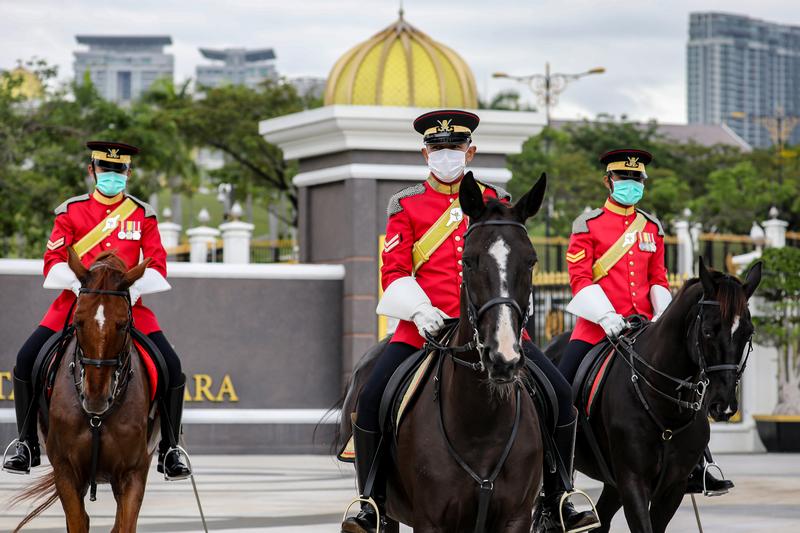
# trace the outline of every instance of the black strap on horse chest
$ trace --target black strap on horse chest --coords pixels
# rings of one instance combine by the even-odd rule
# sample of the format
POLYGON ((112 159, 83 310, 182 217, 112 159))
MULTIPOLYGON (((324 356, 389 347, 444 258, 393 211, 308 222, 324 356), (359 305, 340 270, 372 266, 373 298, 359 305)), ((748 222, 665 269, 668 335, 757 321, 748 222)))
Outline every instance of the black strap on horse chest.
POLYGON ((521 419, 521 388, 516 385, 515 396, 516 405, 514 421, 509 438, 494 469, 488 477, 484 478, 475 472, 462 458, 452 444, 447 433, 444 422, 444 411, 443 402, 438 392, 441 386, 443 367, 442 363, 446 354, 440 353, 437 369, 435 384, 436 390, 434 396, 438 404, 438 424, 449 453, 460 467, 478 484, 478 507, 474 533, 485 533, 489 507, 494 488, 494 484, 509 456, 517 435, 521 419))

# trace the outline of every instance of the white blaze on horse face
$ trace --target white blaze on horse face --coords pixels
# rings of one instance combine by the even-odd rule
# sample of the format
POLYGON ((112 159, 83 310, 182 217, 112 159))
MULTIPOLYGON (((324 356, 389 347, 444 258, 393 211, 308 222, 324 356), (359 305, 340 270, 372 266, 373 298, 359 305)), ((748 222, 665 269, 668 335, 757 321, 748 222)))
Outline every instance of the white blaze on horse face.
POLYGON ((104 307, 101 303, 98 307, 94 318, 97 322, 100 329, 102 330, 105 322, 104 307))
POLYGON ((740 316, 736 315, 734 318, 731 331, 731 337, 732 339, 734 335, 738 328, 740 324, 740 316))
MULTIPOLYGON (((499 317, 495 334, 497 349, 502 359, 508 363, 515 363, 520 357, 519 352, 514 350, 518 335, 514 330, 511 306, 505 305, 499 305, 499 317)), ((507 265, 511 247, 499 236, 496 241, 489 247, 488 253, 497 263, 500 285, 500 297, 509 297, 507 274, 507 265)))

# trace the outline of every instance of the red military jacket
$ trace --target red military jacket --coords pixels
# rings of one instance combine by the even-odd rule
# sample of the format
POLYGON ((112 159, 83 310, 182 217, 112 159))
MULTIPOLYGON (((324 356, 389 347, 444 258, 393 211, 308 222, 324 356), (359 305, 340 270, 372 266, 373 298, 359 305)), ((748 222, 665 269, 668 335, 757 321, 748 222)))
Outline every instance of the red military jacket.
MULTIPOLYGON (((412 275, 412 248, 414 243, 421 238, 451 204, 457 200, 460 183, 445 184, 430 176, 426 182, 417 184, 402 190, 393 196, 390 200, 387 212, 388 216, 384 249, 382 253, 381 281, 384 291, 395 280, 412 275)), ((419 269, 415 275, 417 282, 435 306, 451 317, 456 318, 460 313, 460 289, 462 278, 463 237, 468 225, 467 217, 463 217, 458 226, 419 269)), ((413 322, 401 320, 390 342, 403 342, 419 348, 425 343, 413 322)), ((501 188, 483 183, 485 187, 484 198, 499 198, 506 201, 510 200, 510 195, 501 188)))
MULTIPOLYGON (((69 199, 55 210, 56 217, 44 257, 44 272, 45 278, 55 264, 68 261, 67 247, 77 242, 100 223, 129 196, 137 205, 137 209, 126 219, 117 221, 117 227, 105 238, 82 257, 82 263, 88 268, 100 253, 113 250, 129 269, 138 264, 142 258, 152 258, 147 268, 153 268, 166 278, 166 253, 162 245, 155 211, 147 204, 131 196, 121 193, 113 198, 108 198, 96 191, 91 195, 87 194, 69 199), (120 239, 120 231, 131 229, 131 238, 120 239), (136 235, 135 230, 141 235, 136 235)), ((41 325, 57 331, 63 328, 70 308, 76 297, 71 290, 64 290, 52 304, 42 320, 41 325)), ((144 306, 141 297, 133 307, 134 326, 146 335, 161 329, 153 312, 144 306)))
MULTIPOLYGON (((649 295, 651 286, 660 285, 669 289, 664 257, 664 231, 659 221, 654 217, 634 207, 620 206, 609 198, 602 209, 596 209, 580 216, 574 221, 567 253, 567 259, 571 288, 574 295, 587 286, 593 284, 592 266, 623 234, 639 212, 647 219, 644 229, 637 234, 637 240, 621 260, 610 269, 607 275, 595 282, 600 285, 617 312, 625 317, 638 313, 652 319, 653 311, 649 295)), ((606 337, 603 329, 598 325, 579 317, 570 340, 580 340, 595 344, 606 337)))

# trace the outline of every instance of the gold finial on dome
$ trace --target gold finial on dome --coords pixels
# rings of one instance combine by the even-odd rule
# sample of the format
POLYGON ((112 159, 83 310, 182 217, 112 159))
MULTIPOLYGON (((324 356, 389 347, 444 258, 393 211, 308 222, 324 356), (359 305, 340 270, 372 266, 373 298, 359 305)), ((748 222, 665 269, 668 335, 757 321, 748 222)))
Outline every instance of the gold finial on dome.
POLYGON ((398 20, 366 41, 353 47, 336 62, 329 75, 324 98, 325 104, 402 106, 423 107, 477 108, 477 93, 475 80, 471 70, 460 56, 450 48, 434 40, 408 23, 404 18, 404 12, 401 1, 398 20))

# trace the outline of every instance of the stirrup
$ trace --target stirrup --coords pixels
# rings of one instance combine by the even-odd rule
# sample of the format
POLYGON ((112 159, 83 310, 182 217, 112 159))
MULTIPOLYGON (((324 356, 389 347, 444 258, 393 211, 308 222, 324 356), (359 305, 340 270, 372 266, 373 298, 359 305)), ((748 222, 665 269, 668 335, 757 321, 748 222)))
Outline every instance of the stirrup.
POLYGON ((186 479, 192 476, 193 472, 191 461, 188 454, 185 449, 181 446, 176 444, 175 446, 171 446, 165 453, 164 458, 164 479, 167 481, 178 481, 186 479), (183 455, 187 463, 190 472, 188 476, 178 477, 171 477, 167 475, 166 462, 166 457, 171 451, 176 449, 180 451, 183 455))
POLYGON ((13 474, 22 475, 26 475, 30 474, 32 458, 32 451, 30 447, 26 441, 22 441, 17 438, 12 441, 6 448, 4 452, 2 461, 3 465, 2 470, 13 474), (13 470, 5 468, 5 464, 7 459, 9 450, 13 447, 15 448, 19 444, 23 445, 27 449, 28 453, 28 461, 26 470, 24 472, 17 470, 13 470))
POLYGON ((379 508, 377 504, 373 498, 365 498, 362 496, 358 496, 349 503, 344 512, 342 518, 342 524, 347 520, 350 509, 357 503, 366 503, 373 507, 376 513, 376 530, 380 533, 382 530, 382 519, 379 508))
POLYGON ((720 490, 716 491, 708 490, 706 484, 706 477, 709 469, 714 468, 718 471, 723 481, 726 479, 722 470, 717 463, 713 462, 707 462, 703 470, 703 495, 707 497, 721 496, 728 493, 730 491, 728 489, 720 490))
POLYGON ((570 533, 579 533, 589 531, 600 527, 601 525, 596 509, 595 504, 589 495, 582 490, 573 488, 573 491, 564 491, 559 501, 559 521, 562 529, 562 533, 567 533, 564 521, 563 511, 564 503, 572 496, 576 494, 583 496, 588 501, 597 520, 597 523, 570 530, 570 533))

